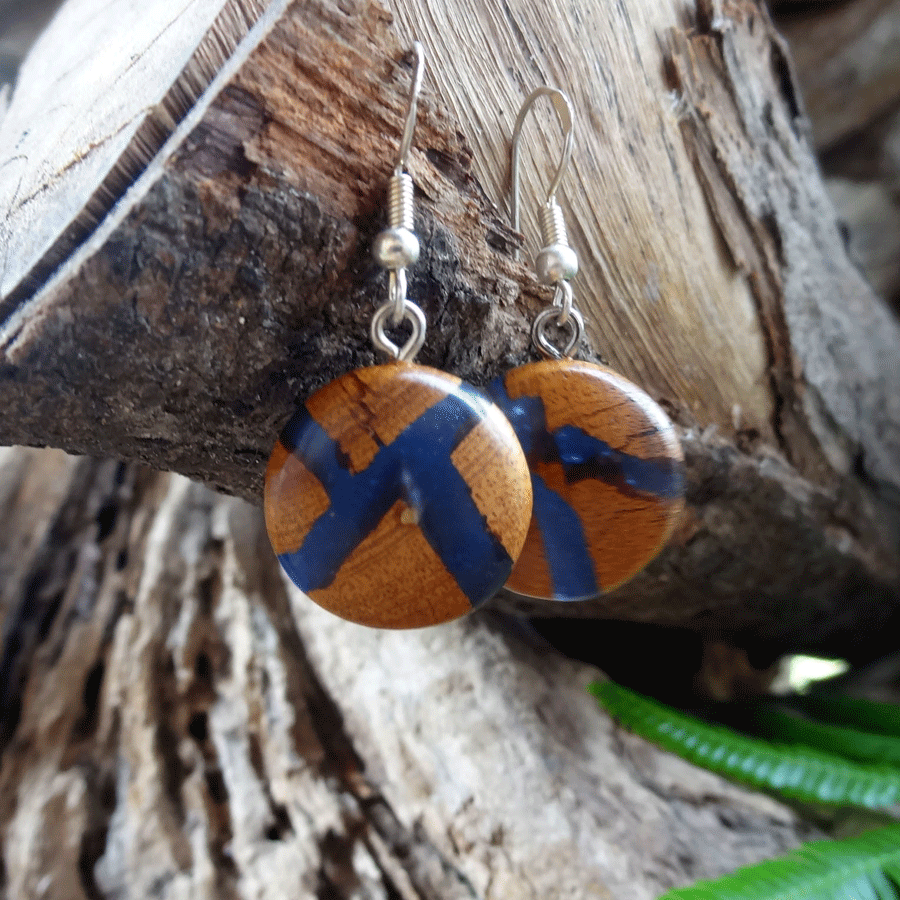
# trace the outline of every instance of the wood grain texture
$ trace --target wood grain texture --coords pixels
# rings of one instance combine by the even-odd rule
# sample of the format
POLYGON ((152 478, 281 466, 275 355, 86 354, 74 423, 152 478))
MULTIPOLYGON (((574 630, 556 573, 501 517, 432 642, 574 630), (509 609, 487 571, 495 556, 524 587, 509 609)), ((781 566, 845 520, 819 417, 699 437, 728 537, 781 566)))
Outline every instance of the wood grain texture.
POLYGON ((607 368, 578 360, 543 361, 518 367, 490 386, 491 394, 509 416, 528 458, 534 489, 534 511, 527 539, 506 587, 527 596, 558 600, 586 600, 621 586, 658 555, 675 528, 684 504, 684 458, 673 426, 664 413, 641 389, 607 368))
POLYGON ((391 444, 413 423, 460 385, 460 379, 425 368, 414 369, 388 363, 347 373, 306 399, 303 404, 310 415, 337 445, 342 456, 346 458, 348 473, 355 475, 367 469, 381 448, 391 444), (409 377, 396 377, 400 372, 409 377))
MULTIPOLYGON (((432 323, 421 360, 480 384, 528 358, 528 323, 547 297, 515 255, 519 242, 501 211, 507 135, 517 106, 538 80, 554 81, 572 92, 579 113, 578 152, 561 194, 584 270, 575 285, 597 350, 671 412, 687 448, 689 524, 646 576, 580 614, 653 616, 728 630, 757 627, 784 637, 801 623, 817 621, 817 639, 872 616, 891 616, 900 579, 897 505, 900 416, 894 384, 900 348, 896 325, 852 267, 819 175, 785 48, 756 0, 684 5, 646 0, 572 8, 563 4, 461 5, 446 23, 444 6, 321 2, 272 4, 252 28, 230 28, 232 55, 214 78, 195 56, 169 86, 175 97, 190 84, 196 100, 147 155, 137 136, 123 159, 134 166, 128 179, 104 182, 66 260, 41 257, 5 298, 0 329, 0 438, 149 462, 258 500, 272 440, 296 405, 325 381, 373 361, 366 326, 385 289, 369 256, 405 111, 410 69, 403 50, 414 29, 429 47, 429 66, 411 163, 424 256, 412 272, 411 292, 432 323), (855 610, 839 620, 820 613, 835 602, 855 610)), ((542 136, 530 122, 527 186, 534 196, 559 148, 552 124, 542 136)), ((55 85, 54 102, 73 104, 49 43, 31 67, 55 85)), ((53 181, 61 187, 83 148, 75 143, 53 181)), ((102 104, 110 83, 78 98, 79 110, 102 104)), ((13 103, 42 94, 36 76, 13 103)))
POLYGON ((350 621, 381 628, 412 628, 439 624, 462 616, 491 597, 506 580, 524 542, 531 514, 531 489, 528 466, 511 425, 495 405, 455 377, 424 366, 394 363, 354 371, 318 390, 286 425, 267 468, 264 505, 269 535, 280 562, 293 582, 324 608, 350 621))
POLYGON ((800 201, 794 181, 793 152, 807 146, 805 133, 787 103, 778 113, 747 109, 732 91, 738 65, 775 73, 786 51, 773 34, 748 25, 759 20, 753 10, 727 0, 710 4, 704 21, 717 33, 700 33, 686 46, 678 39, 673 49, 673 73, 686 101, 683 127, 706 177, 710 203, 719 213, 723 236, 738 265, 768 268, 768 277, 753 282, 761 314, 767 325, 773 358, 771 375, 783 400, 778 425, 792 462, 813 479, 825 458, 832 471, 849 473, 861 465, 869 478, 885 485, 897 483, 900 470, 900 396, 896 389, 896 369, 875 361, 890 359, 900 345, 899 324, 844 253, 836 257, 830 250, 840 235, 825 188, 812 172, 800 201), (714 23, 741 21, 747 22, 746 57, 738 60, 716 43, 734 34, 731 26, 719 31, 714 23), (808 228, 801 230, 789 225, 796 220, 798 202, 803 202, 808 228), (735 219, 735 196, 747 198, 752 206, 735 219), (713 92, 711 72, 719 70, 720 90, 713 92), (771 152, 760 155, 749 148, 763 142, 771 152), (824 291, 823 278, 833 287, 824 291))
POLYGON ((240 36, 262 12, 262 3, 191 0, 151 4, 143 8, 140 28, 121 28, 133 8, 127 0, 77 0, 65 4, 23 65, 16 94, 0 132, 0 157, 4 162, 4 176, 0 181, 0 205, 5 213, 0 229, 0 296, 7 298, 25 283, 34 285, 34 270, 50 271, 67 257, 130 184, 195 101, 201 89, 233 51, 240 36), (36 109, 54 110, 52 116, 40 118, 40 127, 34 127, 36 109), (91 34, 91 41, 71 40, 71 35, 91 34), (73 101, 78 98, 90 99, 88 107, 73 101))
MULTIPOLYGON (((700 420, 731 427, 734 397, 741 397, 747 424, 768 434, 773 408, 764 380, 767 361, 764 341, 748 285, 724 264, 713 221, 679 131, 678 115, 660 66, 643 57, 667 29, 682 26, 678 3, 587 3, 575 9, 563 0, 488 5, 475 0, 426 6, 392 0, 399 33, 407 39, 427 32, 435 86, 472 146, 472 169, 495 203, 506 208, 510 141, 517 110, 534 88, 545 83, 567 91, 575 111, 576 152, 561 189, 561 200, 573 245, 580 256, 580 274, 572 283, 594 346, 608 364, 650 391, 696 414, 700 420), (620 79, 614 73, 635 72, 635 77, 620 79)), ((537 210, 553 174, 562 139, 548 103, 526 127, 521 186, 528 257, 538 250, 537 210)))
MULTIPOLYGON (((173 219, 187 226, 181 247, 170 246, 154 276, 143 267, 132 276, 153 281, 153 294, 131 311, 155 328, 177 321, 154 349, 155 367, 167 364, 159 357, 188 352, 181 335, 200 349, 209 337, 187 335, 205 314, 188 296, 231 295, 245 352, 239 370, 233 352, 185 360, 177 367, 213 387, 214 408, 257 406, 260 391, 272 392, 272 378, 311 377, 273 343, 267 309, 296 336, 292 344, 311 348, 326 321, 314 310, 333 296, 375 289, 350 273, 375 281, 375 271, 361 260, 370 236, 342 224, 370 220, 383 204, 385 177, 395 150, 406 85, 352 30, 374 33, 396 55, 400 46, 369 6, 338 14, 330 33, 318 24, 328 5, 290 11, 244 64, 230 88, 194 105, 195 132, 174 158, 162 155, 141 180, 150 190, 137 223, 167 244, 173 219), (330 270, 304 269, 304 259, 281 247, 282 234, 244 246, 229 224, 236 215, 248 233, 260 234, 260 218, 301 227, 287 242, 329 246, 330 270), (203 244, 219 246, 217 266, 206 274, 198 269, 203 244), (391 104, 391 111, 368 104, 362 116, 359 96, 391 104), (302 213, 307 194, 326 204, 302 213), (146 215, 152 206, 166 210, 164 223, 146 215), (285 298, 300 294, 311 298, 292 307, 285 298), (216 145, 216 139, 230 132, 231 149, 216 145), (316 122, 320 133, 296 140, 316 122), (300 192, 287 221, 291 190, 300 192), (298 45, 306 48, 306 61, 294 58, 298 45), (245 199, 235 207, 235 189, 245 199)), ((746 284, 723 264, 705 203, 679 135, 677 118, 660 102, 667 89, 659 79, 635 85, 636 97, 597 93, 593 69, 616 71, 638 43, 612 41, 592 60, 572 53, 572 71, 559 83, 575 92, 581 150, 567 183, 569 220, 584 269, 577 286, 595 327, 606 335, 601 351, 616 368, 707 422, 731 428, 735 397, 740 397, 747 426, 767 434, 772 405, 764 386, 765 352, 746 284), (647 173, 668 171, 652 179, 660 194, 646 193, 647 173)), ((497 297, 513 297, 524 280, 532 297, 537 290, 521 269, 494 251, 514 244, 483 195, 471 188, 471 164, 497 202, 502 202, 509 124, 529 84, 494 77, 503 69, 526 72, 535 46, 504 46, 511 58, 498 58, 490 37, 498 26, 492 7, 459 10, 456 28, 479 29, 456 35, 433 26, 427 89, 411 168, 439 228, 424 224, 425 262, 412 277, 442 333, 426 350, 426 362, 453 354, 455 370, 481 380, 504 354, 520 354, 528 338, 524 319, 517 334, 497 297), (447 131, 434 94, 460 114, 464 95, 481 100, 459 122, 475 153, 447 131), (463 78, 458 55, 449 51, 451 38, 478 51, 463 78)), ((111 244, 125 251, 95 270, 94 294, 115 270, 125 276, 108 300, 151 289, 127 284, 131 224, 111 244)), ((366 354, 364 316, 347 320, 346 345, 332 348, 333 368, 366 354)), ((597 34, 627 34, 637 26, 620 7, 590 25, 597 34)), ((22 317, 11 318, 2 341, 12 359, 23 360, 22 317)), ((537 143, 523 183, 529 193, 546 178, 538 161, 553 151, 537 143)), ((656 15, 639 23, 646 39, 665 23, 656 15)), ((244 422, 241 431, 263 441, 262 426, 244 422)), ((567 12, 548 8, 541 16, 559 15, 555 29, 564 30, 567 12)), ((506 29, 536 13, 526 3, 506 29)), ((139 406, 160 405, 145 390, 139 406)), ((157 437, 180 445, 188 434, 157 437)), ((395 10, 401 34, 404 11, 395 10)), ((210 409, 207 422, 222 416, 210 409)))
POLYGON ((20 553, 0 556, 0 599, 4 620, 0 828, 4 836, 0 890, 18 900, 93 900, 100 897, 170 900, 475 900, 563 900, 593 896, 651 900, 670 887, 779 854, 810 834, 793 812, 767 798, 742 790, 616 729, 583 689, 598 671, 562 658, 489 620, 472 619, 423 632, 376 632, 331 617, 281 582, 258 509, 173 476, 16 448, 0 458, 0 517, 22 525, 20 553))

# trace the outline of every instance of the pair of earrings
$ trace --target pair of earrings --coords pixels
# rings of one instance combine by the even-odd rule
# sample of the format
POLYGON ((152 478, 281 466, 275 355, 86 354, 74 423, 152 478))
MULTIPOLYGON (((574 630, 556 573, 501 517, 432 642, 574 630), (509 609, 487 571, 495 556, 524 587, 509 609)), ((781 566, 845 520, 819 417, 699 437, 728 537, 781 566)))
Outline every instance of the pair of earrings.
POLYGON ((603 366, 571 359, 585 328, 568 283, 579 267, 554 196, 573 148, 571 109, 563 92, 541 87, 525 101, 515 124, 512 146, 512 211, 514 228, 519 226, 519 150, 522 126, 535 99, 549 96, 567 132, 564 153, 541 212, 544 246, 534 262, 540 281, 555 287, 554 302, 535 318, 531 338, 545 360, 517 367, 481 392, 452 375, 411 363, 426 338, 424 312, 407 298, 406 269, 417 261, 420 247, 413 231, 413 182, 406 170, 423 70, 422 48, 416 43, 417 66, 398 161, 389 189, 389 228, 377 236, 373 249, 376 261, 389 272, 388 298, 373 315, 372 342, 395 361, 349 372, 316 392, 287 423, 274 449, 265 475, 265 517, 270 540, 283 568, 299 588, 330 612, 359 623, 384 628, 409 628, 443 623, 471 611, 504 586, 528 596, 561 600, 590 599, 621 584, 646 565, 667 542, 683 503, 683 457, 672 423, 640 388, 603 366), (395 326, 406 320, 412 332, 400 348, 384 332, 389 320, 395 326), (563 349, 553 346, 552 326, 571 330, 563 349))

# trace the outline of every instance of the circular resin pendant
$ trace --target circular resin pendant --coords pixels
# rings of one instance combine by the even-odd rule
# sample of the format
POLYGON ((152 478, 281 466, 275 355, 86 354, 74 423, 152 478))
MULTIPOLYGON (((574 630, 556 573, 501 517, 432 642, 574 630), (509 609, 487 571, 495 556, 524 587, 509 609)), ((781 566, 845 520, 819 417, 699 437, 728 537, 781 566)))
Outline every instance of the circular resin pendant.
POLYGON ((507 579, 527 533, 531 512, 531 488, 527 462, 511 425, 499 409, 477 390, 444 372, 408 363, 391 363, 352 371, 314 393, 286 425, 273 451, 265 477, 265 514, 268 534, 279 561, 294 583, 319 605, 350 621, 383 628, 408 628, 437 624, 459 617, 489 598, 507 579))
POLYGON ((518 367, 490 385, 488 392, 512 423, 530 464, 534 501, 533 516, 525 544, 506 587, 532 597, 561 600, 585 600, 611 590, 628 580, 659 553, 673 530, 683 506, 684 483, 683 454, 671 421, 649 396, 632 383, 604 366, 573 360, 539 362, 518 367))

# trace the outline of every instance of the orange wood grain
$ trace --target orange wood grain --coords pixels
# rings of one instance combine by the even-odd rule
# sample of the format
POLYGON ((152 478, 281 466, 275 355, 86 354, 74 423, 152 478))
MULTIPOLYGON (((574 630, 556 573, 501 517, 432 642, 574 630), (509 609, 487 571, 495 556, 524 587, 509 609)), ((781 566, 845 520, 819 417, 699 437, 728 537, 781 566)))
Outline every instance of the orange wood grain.
POLYGON ((328 510, 330 503, 328 494, 318 480, 279 440, 276 444, 267 466, 266 477, 267 488, 264 495, 264 511, 268 534, 274 551, 278 554, 295 551, 302 543, 316 519, 328 510), (294 512, 289 517, 283 514, 283 508, 289 508, 294 512))
POLYGON ((460 383, 460 379, 446 373, 437 372, 438 377, 426 373, 426 368, 399 361, 352 371, 324 386, 306 401, 306 406, 311 415, 340 446, 351 462, 350 471, 355 474, 368 466, 381 446, 389 444, 411 423, 460 383))
POLYGON ((469 485, 476 505, 486 520, 489 529, 498 537, 513 561, 517 558, 522 548, 530 520, 532 501, 528 465, 514 432, 500 410, 491 405, 489 415, 465 438, 451 455, 451 461, 469 485))
POLYGON ((675 456, 683 460, 682 452, 671 422, 659 406, 641 388, 607 367, 579 360, 546 360, 518 367, 507 374, 505 384, 512 400, 522 396, 540 396, 544 403, 548 430, 553 431, 565 425, 576 425, 587 433, 601 438, 615 449, 642 458, 675 456), (647 434, 648 429, 658 429, 656 434, 647 434))
MULTIPOLYGON (((442 623, 468 612, 504 582, 523 545, 531 516, 531 483, 527 462, 511 425, 498 407, 455 377, 427 367, 399 362, 350 372, 318 391, 304 404, 313 421, 301 416, 295 454, 277 443, 266 475, 266 516, 273 547, 311 599, 340 616, 362 624, 386 628, 411 628, 442 623), (383 515, 381 506, 356 505, 345 498, 354 496, 357 482, 340 474, 341 469, 371 485, 368 469, 378 453, 403 436, 404 431, 452 394, 457 400, 432 413, 427 425, 399 455, 382 457, 378 478, 399 479, 405 498, 396 501, 383 515), (327 565, 320 564, 322 548, 304 541, 317 519, 331 515, 324 533, 338 534, 343 522, 352 522, 362 538, 348 551, 344 545, 327 565), (322 453, 322 428, 334 444, 310 466, 319 472, 319 465, 336 466, 335 490, 344 490, 343 512, 335 512, 327 491, 302 463, 302 453, 322 453), (456 541, 470 534, 479 536, 479 552, 462 560, 456 541), (450 491, 442 492, 443 481, 427 476, 433 466, 456 470, 450 491), (315 427, 318 439, 305 443, 302 429, 315 427), (440 525, 460 523, 456 535, 436 525, 435 514, 440 525), (435 509, 437 499, 454 507, 435 509), (420 527, 419 517, 425 510, 430 515, 420 527), (431 441, 432 428, 439 439, 431 441), (420 493, 430 489, 434 497, 420 493)), ((367 488, 362 497, 376 497, 367 488)))
POLYGON ((544 549, 543 537, 535 519, 531 519, 524 544, 506 585, 508 589, 533 597, 552 598, 554 594, 553 584, 544 549))
POLYGON ((613 486, 594 479, 568 483, 561 465, 541 464, 537 470, 549 488, 564 497, 579 515, 593 562, 598 583, 603 591, 609 591, 625 582, 657 555, 667 539, 681 508, 680 502, 674 511, 672 505, 654 497, 623 494, 613 486))
POLYGON ((444 567, 422 533, 414 524, 403 524, 402 515, 407 506, 399 500, 341 568, 335 581, 326 589, 311 591, 309 597, 332 613, 360 624, 381 628, 404 629, 435 625, 457 618, 471 611, 471 604, 444 567))
MULTIPOLYGON (((672 461, 677 467, 683 464, 683 453, 671 422, 655 402, 637 386, 603 366, 576 360, 546 361, 521 366, 507 374, 504 385, 511 400, 529 396, 542 399, 548 432, 552 433, 564 426, 572 426, 628 455, 643 460, 672 461)), ((676 527, 684 504, 683 496, 664 498, 642 489, 640 485, 612 484, 597 477, 567 478, 563 465, 558 460, 530 459, 531 470, 577 514, 600 592, 610 591, 630 579, 659 553, 676 527)), ((545 552, 545 538, 534 518, 526 542, 506 587, 529 596, 549 598, 556 594, 545 552)))

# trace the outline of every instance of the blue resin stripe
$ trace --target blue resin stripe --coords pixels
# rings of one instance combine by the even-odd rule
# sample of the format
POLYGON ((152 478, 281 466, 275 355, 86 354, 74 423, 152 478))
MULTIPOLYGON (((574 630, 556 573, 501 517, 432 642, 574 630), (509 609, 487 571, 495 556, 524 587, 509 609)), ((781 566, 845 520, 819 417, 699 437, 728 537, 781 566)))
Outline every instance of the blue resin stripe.
POLYGON ((574 426, 566 425, 553 432, 551 436, 568 481, 576 481, 585 478, 596 478, 617 487, 625 493, 634 492, 653 495, 665 500, 676 500, 683 492, 683 476, 677 463, 667 459, 644 459, 614 449, 605 442, 574 426))
MULTIPOLYGON (((488 387, 488 393, 510 420, 531 467, 541 462, 561 464, 568 482, 592 478, 608 483, 626 494, 653 495, 665 500, 677 499, 683 491, 683 473, 675 460, 644 459, 616 450, 603 441, 574 426, 567 425, 550 432, 547 426, 544 403, 540 397, 524 396, 511 400, 502 377, 494 380, 488 387)), ((547 486, 540 476, 531 472, 534 501, 533 514, 540 530, 555 599, 580 599, 596 596, 603 588, 598 583, 580 516, 565 499, 547 486)))
POLYGON ((555 599, 578 600, 597 596, 601 591, 596 578, 593 562, 587 550, 587 542, 580 519, 570 505, 558 494, 549 488, 538 474, 532 473, 533 510, 544 544, 544 555, 548 566, 555 599))
POLYGON ((504 584, 513 562, 475 504, 469 486, 452 463, 451 454, 483 417, 484 399, 461 390, 459 396, 449 394, 407 427, 391 444, 380 448, 367 468, 354 475, 347 470, 348 461, 338 445, 303 408, 287 425, 281 441, 322 484, 330 499, 330 508, 317 519, 297 551, 278 555, 282 565, 298 586, 306 592, 330 586, 345 561, 399 499, 416 511, 423 535, 474 607, 504 584))
MULTIPOLYGON (((548 487, 540 476, 532 471, 533 513, 540 531, 555 598, 573 599, 598 595, 601 589, 597 583, 592 560, 579 516, 566 500, 548 487)), ((558 456, 553 439, 547 429, 544 403, 539 397, 521 397, 514 401, 509 398, 502 377, 489 384, 488 392, 510 421, 530 465, 546 459, 554 459, 558 456)))
POLYGON ((547 428, 545 407, 540 397, 524 396, 512 401, 501 377, 489 384, 488 392, 512 424, 530 464, 541 462, 557 462, 562 465, 567 480, 572 482, 594 477, 625 492, 655 496, 664 500, 674 500, 682 495, 684 478, 680 463, 669 459, 643 459, 615 449, 605 442, 572 425, 565 425, 551 432, 547 428))

